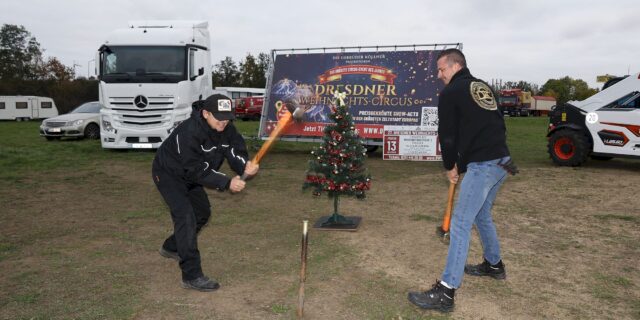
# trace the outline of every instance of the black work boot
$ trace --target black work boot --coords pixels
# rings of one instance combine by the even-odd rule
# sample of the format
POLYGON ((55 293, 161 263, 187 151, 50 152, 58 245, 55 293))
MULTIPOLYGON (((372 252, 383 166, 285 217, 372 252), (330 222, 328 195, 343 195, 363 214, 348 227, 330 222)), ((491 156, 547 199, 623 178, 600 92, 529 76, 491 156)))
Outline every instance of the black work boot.
POLYGON ((454 306, 454 299, 455 289, 450 289, 446 287, 439 281, 437 281, 433 288, 424 292, 408 292, 408 300, 415 305, 423 309, 437 309, 443 312, 448 312, 452 310, 454 306))
POLYGON ((192 289, 207 292, 216 290, 220 287, 219 283, 214 280, 212 280, 205 276, 200 277, 192 280, 182 280, 182 287, 188 289, 192 289))
POLYGON ((506 273, 504 265, 501 260, 497 264, 491 265, 485 258, 482 263, 477 265, 466 265, 464 270, 466 274, 474 276, 486 276, 491 277, 495 279, 501 280, 506 279, 506 273))
POLYGON ((180 260, 180 256, 179 258, 178 252, 170 251, 168 250, 163 247, 161 247, 159 251, 159 254, 164 257, 167 258, 173 259, 179 262, 180 260))

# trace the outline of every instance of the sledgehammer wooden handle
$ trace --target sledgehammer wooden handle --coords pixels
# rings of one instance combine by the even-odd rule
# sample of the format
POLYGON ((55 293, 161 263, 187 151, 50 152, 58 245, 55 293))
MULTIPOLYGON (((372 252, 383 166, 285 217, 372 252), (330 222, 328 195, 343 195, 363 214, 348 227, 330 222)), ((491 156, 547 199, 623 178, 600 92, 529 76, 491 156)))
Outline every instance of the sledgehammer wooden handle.
POLYGON ((449 232, 451 219, 451 214, 453 206, 453 202, 456 188, 456 183, 452 183, 450 182, 448 193, 448 200, 442 224, 442 229, 445 233, 449 232))
MULTIPOLYGON (((274 129, 266 141, 259 150, 254 157, 252 161, 255 164, 259 164, 262 158, 270 148, 276 140, 284 131, 291 123, 292 116, 291 112, 286 112, 278 121, 274 129)), ((242 180, 246 180, 248 174, 243 174, 241 177, 242 180)))

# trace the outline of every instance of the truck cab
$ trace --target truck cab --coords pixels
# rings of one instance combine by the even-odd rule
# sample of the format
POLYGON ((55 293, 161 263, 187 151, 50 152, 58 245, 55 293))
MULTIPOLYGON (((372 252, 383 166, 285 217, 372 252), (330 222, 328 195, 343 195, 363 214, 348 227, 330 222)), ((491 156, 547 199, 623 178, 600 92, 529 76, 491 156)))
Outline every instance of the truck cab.
POLYGON ((504 115, 515 116, 528 116, 530 113, 531 93, 515 88, 517 89, 504 89, 499 91, 498 107, 502 111, 504 115))
POLYGON ((175 127, 190 116, 192 103, 200 99, 204 99, 212 93, 210 69, 210 40, 207 21, 131 21, 127 28, 116 30, 107 37, 97 54, 96 65, 99 78, 99 100, 104 107, 101 111, 101 143, 103 148, 129 149, 134 148, 151 149, 158 148, 175 127))
POLYGON ((547 135, 549 139, 548 151, 552 159, 556 164, 566 166, 578 166, 584 163, 588 157, 601 160, 606 160, 615 157, 640 158, 640 73, 619 80, 613 84, 604 87, 602 91, 582 101, 570 101, 564 105, 558 106, 550 113, 550 121, 547 135))

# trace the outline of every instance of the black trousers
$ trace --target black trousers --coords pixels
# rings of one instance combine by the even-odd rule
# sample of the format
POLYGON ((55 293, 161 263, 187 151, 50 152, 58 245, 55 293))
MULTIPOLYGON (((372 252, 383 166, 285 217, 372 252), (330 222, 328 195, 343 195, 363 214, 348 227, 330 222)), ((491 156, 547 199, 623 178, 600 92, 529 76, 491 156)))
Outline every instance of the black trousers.
POLYGON ((183 280, 192 280, 202 276, 201 260, 197 242, 197 235, 210 218, 211 213, 210 204, 204 188, 200 185, 190 184, 172 175, 161 169, 156 168, 155 165, 152 171, 154 182, 169 208, 174 226, 174 233, 165 240, 163 246, 165 250, 176 252, 177 251, 180 258, 180 265, 183 280))

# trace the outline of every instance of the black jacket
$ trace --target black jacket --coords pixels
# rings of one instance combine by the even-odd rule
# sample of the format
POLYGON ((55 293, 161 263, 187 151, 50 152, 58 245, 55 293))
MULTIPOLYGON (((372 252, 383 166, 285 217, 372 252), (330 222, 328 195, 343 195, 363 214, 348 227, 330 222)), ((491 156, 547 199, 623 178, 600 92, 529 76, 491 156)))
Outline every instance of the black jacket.
POLYGON ((486 83, 472 76, 468 68, 463 68, 454 75, 449 84, 440 92, 438 107, 439 126, 438 130, 444 168, 450 171, 457 162, 459 172, 465 172, 467 163, 492 160, 508 156, 509 152, 506 142, 506 129, 502 113, 498 109, 495 95, 486 83))
POLYGON ((160 169, 182 179, 187 183, 197 184, 210 188, 221 190, 228 189, 231 178, 218 171, 226 158, 229 165, 238 175, 242 175, 248 158, 245 142, 232 123, 228 124, 222 133, 210 128, 198 111, 194 111, 189 119, 180 124, 161 145, 156 154, 153 165, 154 170, 160 169))

